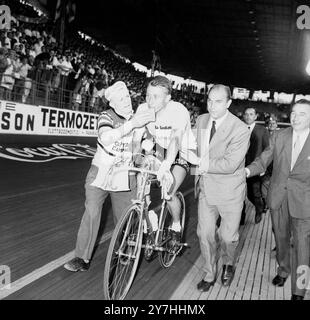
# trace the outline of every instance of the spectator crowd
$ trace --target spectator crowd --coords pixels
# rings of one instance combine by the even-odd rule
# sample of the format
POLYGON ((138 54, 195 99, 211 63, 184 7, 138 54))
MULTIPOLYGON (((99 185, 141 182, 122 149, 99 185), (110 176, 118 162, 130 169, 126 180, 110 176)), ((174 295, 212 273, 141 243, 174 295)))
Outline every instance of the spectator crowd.
MULTIPOLYGON (((147 74, 136 70, 134 66, 112 50, 91 41, 83 39, 76 32, 67 37, 62 49, 55 36, 55 26, 49 23, 37 24, 22 22, 15 19, 10 30, 0 30, 0 99, 11 100, 24 103, 49 105, 50 106, 97 113, 108 107, 104 97, 104 90, 114 82, 120 80, 125 82, 131 94, 134 108, 144 101, 147 74)), ((192 125, 194 125, 199 114, 205 112, 205 96, 203 92, 197 93, 194 86, 184 84, 172 92, 173 99, 182 103, 189 111, 192 125)), ((235 101, 231 108, 233 113, 240 117, 247 106, 247 101, 235 101)), ((256 105, 256 109, 261 110, 262 120, 270 114, 256 105)), ((281 120, 287 121, 286 112, 282 112, 281 120)), ((265 103, 255 103, 263 105, 265 103)))

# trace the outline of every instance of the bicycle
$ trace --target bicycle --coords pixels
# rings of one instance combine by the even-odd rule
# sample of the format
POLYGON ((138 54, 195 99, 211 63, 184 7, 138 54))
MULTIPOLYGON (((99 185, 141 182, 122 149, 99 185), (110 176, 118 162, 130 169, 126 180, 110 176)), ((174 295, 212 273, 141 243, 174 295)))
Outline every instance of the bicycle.
MULTIPOLYGON (((151 170, 154 166, 155 161, 159 161, 153 156, 145 156, 145 163, 143 168, 131 167, 130 166, 122 167, 122 170, 136 171, 140 173, 140 188, 137 193, 137 199, 132 201, 132 204, 118 222, 112 236, 107 254, 104 272, 104 295, 107 300, 123 300, 129 291, 134 279, 141 253, 142 247, 144 250, 144 258, 149 261, 157 250, 159 261, 162 267, 167 268, 171 266, 177 256, 187 244, 183 243, 171 246, 169 232, 168 228, 170 227, 172 219, 167 202, 164 196, 165 192, 162 191, 162 203, 161 203, 157 230, 153 230, 149 215, 150 195, 151 184, 156 182, 156 172, 151 170)), ((181 240, 183 236, 185 220, 185 201, 182 193, 179 190, 176 195, 180 199, 181 205, 180 211, 181 225, 181 240)))

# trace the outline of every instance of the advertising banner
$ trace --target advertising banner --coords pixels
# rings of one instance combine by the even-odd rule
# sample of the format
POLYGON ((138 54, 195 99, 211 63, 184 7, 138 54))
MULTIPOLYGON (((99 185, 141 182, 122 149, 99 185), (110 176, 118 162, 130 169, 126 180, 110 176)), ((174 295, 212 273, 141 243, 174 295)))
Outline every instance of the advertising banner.
POLYGON ((60 136, 97 137, 97 123, 98 115, 90 113, 40 106, 36 106, 0 100, 0 133, 7 134, 39 135, 60 136))

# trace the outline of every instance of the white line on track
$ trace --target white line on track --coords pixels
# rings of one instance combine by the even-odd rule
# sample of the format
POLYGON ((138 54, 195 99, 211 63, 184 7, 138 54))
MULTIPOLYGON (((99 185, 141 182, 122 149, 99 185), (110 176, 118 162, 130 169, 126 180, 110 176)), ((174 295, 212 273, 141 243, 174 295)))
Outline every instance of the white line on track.
POLYGON ((12 195, 4 196, 0 196, 0 201, 5 200, 11 199, 23 196, 27 196, 31 194, 35 194, 36 193, 49 191, 54 190, 59 188, 63 188, 72 186, 77 185, 81 183, 80 181, 76 182, 67 184, 63 184, 50 187, 38 188, 37 189, 24 192, 12 195))
MULTIPOLYGON (((2 289, 0 286, 0 300, 5 298, 33 282, 37 280, 58 268, 63 265, 67 262, 74 258, 74 250, 57 259, 50 262, 42 267, 35 270, 21 278, 11 283, 9 288, 3 287, 2 289)), ((112 237, 113 231, 109 231, 103 235, 99 242, 100 245, 108 240, 112 237)), ((190 189, 183 192, 184 197, 188 195, 193 192, 193 188, 190 189)))
MULTIPOLYGON (((10 284, 10 288, 8 289, 4 288, 0 289, 0 300, 19 290, 42 277, 53 271, 72 259, 74 258, 74 250, 61 257, 47 264, 42 267, 37 269, 23 277, 17 280, 10 284)), ((103 243, 112 237, 113 230, 104 234, 100 240, 99 244, 103 243)))

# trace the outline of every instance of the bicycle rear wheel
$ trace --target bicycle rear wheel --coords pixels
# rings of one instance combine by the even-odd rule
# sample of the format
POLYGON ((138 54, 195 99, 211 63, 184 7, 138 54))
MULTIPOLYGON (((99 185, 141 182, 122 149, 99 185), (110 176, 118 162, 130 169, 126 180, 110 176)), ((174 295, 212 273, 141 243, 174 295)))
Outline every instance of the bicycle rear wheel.
POLYGON ((110 243, 106 259, 104 273, 104 295, 107 300, 123 300, 128 292, 130 288, 134 278, 138 264, 142 245, 142 226, 141 207, 138 205, 132 205, 118 222, 113 233, 110 243))
MULTIPOLYGON (((159 256, 159 261, 162 267, 167 268, 171 266, 177 256, 178 252, 171 252, 169 245, 169 230, 168 230, 172 223, 172 216, 169 210, 167 203, 165 203, 165 207, 164 209, 162 222, 160 227, 159 240, 164 250, 165 251, 159 251, 158 258, 159 256)), ((185 221, 185 202, 183 194, 179 190, 175 195, 179 198, 181 205, 180 211, 181 233, 181 241, 182 241, 184 229, 185 221)))

